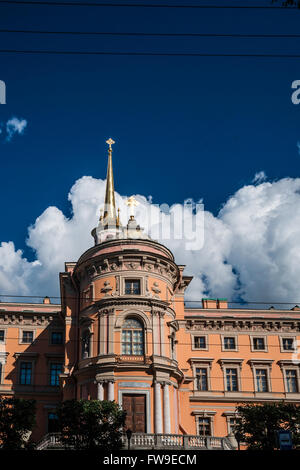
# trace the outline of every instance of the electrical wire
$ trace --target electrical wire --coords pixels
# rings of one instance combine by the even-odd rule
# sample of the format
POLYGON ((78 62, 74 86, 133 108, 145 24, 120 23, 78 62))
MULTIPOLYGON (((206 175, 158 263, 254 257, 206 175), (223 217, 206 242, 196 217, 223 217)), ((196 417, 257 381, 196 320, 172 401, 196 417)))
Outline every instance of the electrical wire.
POLYGON ((225 38, 223 37, 232 38, 300 38, 300 34, 270 34, 234 33, 177 33, 145 32, 123 32, 101 31, 61 31, 39 30, 24 30, 4 29, 0 29, 0 33, 34 34, 59 35, 89 35, 112 36, 154 37, 216 37, 225 38))
POLYGON ((299 8, 297 5, 289 7, 266 5, 195 5, 191 4, 187 5, 181 4, 173 4, 129 3, 118 3, 96 2, 70 2, 48 1, 30 1, 4 0, 0 0, 0 4, 38 6, 62 6, 64 7, 69 6, 90 7, 129 8, 148 8, 171 9, 206 9, 217 10, 232 9, 237 10, 241 9, 250 10, 282 10, 280 11, 296 10, 299 8))
POLYGON ((189 52, 185 53, 151 52, 144 52, 122 51, 75 51, 53 50, 29 50, 7 49, 0 49, 0 53, 23 54, 34 54, 57 55, 71 55, 94 56, 123 56, 168 57, 202 57, 235 58, 277 58, 298 59, 300 58, 300 54, 277 54, 257 53, 253 54, 233 53, 193 53, 189 52))

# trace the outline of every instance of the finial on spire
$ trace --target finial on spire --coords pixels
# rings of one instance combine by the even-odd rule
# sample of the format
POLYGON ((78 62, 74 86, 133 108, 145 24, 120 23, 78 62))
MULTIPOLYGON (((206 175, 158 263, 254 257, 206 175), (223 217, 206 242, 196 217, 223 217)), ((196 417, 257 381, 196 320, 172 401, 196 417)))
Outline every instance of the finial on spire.
POLYGON ((109 138, 106 142, 109 146, 109 150, 112 151, 112 145, 116 143, 115 142, 113 139, 109 138))

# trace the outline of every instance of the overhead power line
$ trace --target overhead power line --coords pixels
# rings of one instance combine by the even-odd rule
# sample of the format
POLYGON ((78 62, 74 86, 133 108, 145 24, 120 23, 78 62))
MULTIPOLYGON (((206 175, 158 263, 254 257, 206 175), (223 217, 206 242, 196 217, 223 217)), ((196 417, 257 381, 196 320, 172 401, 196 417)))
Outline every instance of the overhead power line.
MULTIPOLYGON (((226 302, 229 304, 237 304, 241 305, 245 304, 250 304, 287 305, 296 305, 300 304, 300 300, 291 302, 285 301, 286 302, 280 301, 271 300, 265 301, 259 301, 257 300, 253 301, 245 300, 237 301, 233 301, 225 299, 210 299, 202 298, 197 300, 183 300, 187 303, 200 303, 204 300, 213 300, 222 302, 226 302)), ((25 295, 3 294, 0 293, 0 298, 15 298, 38 299, 42 299, 46 298, 55 299, 61 299, 61 296, 43 295, 25 295)), ((88 299, 85 297, 69 296, 65 296, 64 299, 71 299, 84 300, 88 302, 92 302, 100 300, 109 300, 109 297, 93 297, 88 299)), ((146 298, 150 301, 155 301, 160 300, 166 302, 165 300, 152 298, 146 298)), ((181 300, 166 300, 170 303, 182 302, 181 300)), ((136 297, 144 297, 137 294, 136 297)), ((60 305, 58 304, 46 304, 49 305, 60 305)), ((1 308, 1 300, 0 302, 0 310, 1 308)))
POLYGON ((287 58, 298 59, 300 58, 300 54, 272 54, 264 53, 260 54, 256 53, 252 54, 232 53, 192 53, 186 52, 180 53, 176 52, 172 53, 164 52, 144 52, 122 51, 74 51, 52 50, 28 50, 6 49, 0 49, 0 53, 23 54, 34 54, 57 55, 64 55, 109 56, 136 56, 179 57, 217 57, 224 58, 228 57, 235 58, 287 58))
POLYGON ((150 32, 123 32, 101 31, 60 31, 38 30, 22 30, 4 29, 0 29, 0 33, 34 34, 59 35, 89 35, 112 36, 129 36, 137 37, 135 36, 156 37, 218 37, 223 38, 225 37, 232 38, 300 38, 300 34, 263 34, 241 33, 172 33, 150 32))
POLYGON ((46 6, 61 6, 98 7, 109 7, 114 8, 118 7, 125 8, 140 8, 181 9, 224 9, 267 10, 296 10, 299 8, 297 5, 288 7, 269 5, 196 5, 172 4, 166 3, 168 4, 134 3, 119 3, 97 2, 80 2, 36 1, 28 1, 6 0, 0 0, 0 4, 19 5, 26 5, 33 6, 31 5, 46 6))

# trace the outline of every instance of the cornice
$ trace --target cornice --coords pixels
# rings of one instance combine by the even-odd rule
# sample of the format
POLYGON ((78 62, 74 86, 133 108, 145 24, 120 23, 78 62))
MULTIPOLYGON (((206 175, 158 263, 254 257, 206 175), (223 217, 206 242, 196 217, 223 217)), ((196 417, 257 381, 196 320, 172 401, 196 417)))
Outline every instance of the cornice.
POLYGON ((203 331, 204 332, 216 331, 221 332, 249 332, 253 333, 268 332, 272 332, 276 333, 281 332, 300 332, 300 319, 291 319, 281 318, 271 319, 251 318, 247 319, 233 318, 228 319, 220 318, 214 318, 202 317, 204 318, 193 319, 191 318, 180 321, 180 325, 185 328, 187 332, 203 331))

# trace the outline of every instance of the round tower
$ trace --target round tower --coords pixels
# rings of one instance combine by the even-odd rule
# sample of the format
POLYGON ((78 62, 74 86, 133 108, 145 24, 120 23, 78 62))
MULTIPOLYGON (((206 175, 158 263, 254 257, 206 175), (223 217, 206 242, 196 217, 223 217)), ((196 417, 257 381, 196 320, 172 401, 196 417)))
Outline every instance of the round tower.
MULTIPOLYGON (((73 394, 76 398, 115 400, 127 411, 126 425, 134 432, 149 433, 178 433, 178 387, 183 377, 176 359, 176 333, 178 329, 174 305, 174 296, 182 286, 182 267, 176 265, 173 254, 164 246, 148 237, 137 224, 132 210, 127 226, 123 227, 116 213, 112 164, 112 142, 110 138, 109 149, 104 213, 100 216, 99 225, 92 232, 96 244, 82 255, 76 263, 66 264, 66 272, 62 276, 62 300, 65 295, 66 341, 70 349, 66 351, 65 398, 73 394)), ((127 202, 133 208, 136 203, 133 197, 127 202)))

